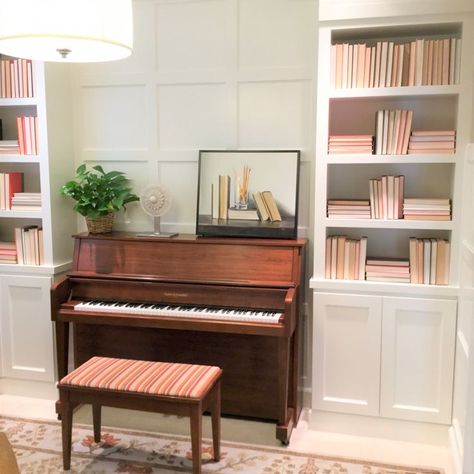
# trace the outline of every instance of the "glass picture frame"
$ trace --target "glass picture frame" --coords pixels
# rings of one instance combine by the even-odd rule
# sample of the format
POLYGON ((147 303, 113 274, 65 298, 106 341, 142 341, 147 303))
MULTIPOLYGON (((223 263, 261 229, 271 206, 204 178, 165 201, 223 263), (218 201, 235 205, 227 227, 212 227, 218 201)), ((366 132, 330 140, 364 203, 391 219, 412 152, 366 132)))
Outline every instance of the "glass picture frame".
POLYGON ((196 234, 203 236, 254 237, 267 238, 294 239, 297 237, 299 172, 300 150, 200 150, 199 157, 196 226, 196 234))

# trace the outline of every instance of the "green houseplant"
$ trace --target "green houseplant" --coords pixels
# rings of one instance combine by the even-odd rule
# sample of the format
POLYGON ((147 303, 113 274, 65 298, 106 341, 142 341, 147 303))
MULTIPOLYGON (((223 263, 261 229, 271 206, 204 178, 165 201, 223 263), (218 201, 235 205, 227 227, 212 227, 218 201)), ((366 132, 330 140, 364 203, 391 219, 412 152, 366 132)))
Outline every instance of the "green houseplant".
POLYGON ((115 213, 125 207, 128 203, 139 200, 138 196, 134 194, 129 186, 129 181, 121 171, 115 171, 105 172, 101 165, 92 166, 92 169, 87 169, 84 163, 77 168, 75 180, 69 181, 61 187, 61 193, 74 199, 76 202, 73 209, 85 217, 89 231, 93 233, 111 232, 115 213))

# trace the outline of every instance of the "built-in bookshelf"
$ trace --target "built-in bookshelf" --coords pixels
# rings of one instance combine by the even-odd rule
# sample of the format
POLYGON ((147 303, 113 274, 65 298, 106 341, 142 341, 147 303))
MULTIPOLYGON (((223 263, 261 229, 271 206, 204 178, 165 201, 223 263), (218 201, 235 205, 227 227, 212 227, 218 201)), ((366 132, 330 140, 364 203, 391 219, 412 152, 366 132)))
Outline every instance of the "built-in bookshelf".
MULTIPOLYGON (((315 221, 322 224, 315 229, 315 241, 323 242, 328 236, 342 234, 337 230, 351 228, 352 238, 367 237, 365 229, 371 229, 372 238, 368 240, 367 257, 409 258, 409 237, 425 239, 440 238, 450 243, 449 285, 457 285, 458 222, 460 209, 459 181, 462 171, 463 151, 466 143, 468 130, 463 116, 469 112, 463 97, 462 63, 463 59, 463 23, 455 22, 434 22, 415 24, 357 27, 332 27, 321 32, 320 65, 324 64, 331 74, 320 76, 318 84, 318 107, 315 221), (371 200, 371 222, 365 222, 361 216, 351 219, 349 215, 328 217, 328 201, 351 200, 371 200), (450 204, 449 216, 426 218, 403 215, 403 197, 420 203, 441 200, 450 204), (373 205, 388 193, 390 203, 388 213, 373 205), (388 176, 390 190, 368 184, 376 180, 385 183, 388 176), (391 242, 385 250, 377 241, 391 242), (393 176, 397 182, 397 191, 393 190, 393 176), (400 202, 393 212, 391 202, 400 202), (394 224, 391 219, 405 220, 394 224), (412 235, 406 235, 412 228, 412 235)), ((316 245, 314 280, 324 280, 326 260, 325 245, 316 245)))
MULTIPOLYGON (((59 238, 54 235, 55 224, 60 230, 65 225, 60 221, 71 211, 66 208, 66 202, 59 208, 51 203, 59 201, 55 195, 59 188, 59 180, 64 181, 70 176, 64 172, 71 166, 66 165, 70 159, 67 155, 60 156, 61 148, 71 133, 67 130, 54 131, 52 124, 48 124, 48 118, 52 118, 53 125, 59 115, 53 118, 52 113, 60 107, 54 103, 63 99, 51 97, 47 109, 46 100, 45 68, 42 63, 1 56, 0 62, 0 242, 8 244, 16 243, 16 256, 0 262, 0 270, 25 272, 25 267, 39 267, 30 269, 36 273, 54 273, 53 267, 65 264, 69 258, 67 250, 70 246, 59 243, 59 238), (52 216, 55 209, 59 212, 52 216), (65 161, 58 165, 58 160, 65 161)), ((72 232, 73 217, 64 219, 72 232)))
POLYGON ((313 409, 450 424, 451 416, 457 298, 459 287, 459 261, 462 196, 461 190, 464 156, 471 129, 472 86, 471 82, 472 26, 470 17, 420 17, 398 24, 389 19, 321 24, 319 38, 315 183, 314 271, 310 283, 314 291, 313 328, 313 409), (430 396, 430 392, 440 394, 435 404, 430 396), (414 341, 423 342, 418 349, 414 347, 414 341))

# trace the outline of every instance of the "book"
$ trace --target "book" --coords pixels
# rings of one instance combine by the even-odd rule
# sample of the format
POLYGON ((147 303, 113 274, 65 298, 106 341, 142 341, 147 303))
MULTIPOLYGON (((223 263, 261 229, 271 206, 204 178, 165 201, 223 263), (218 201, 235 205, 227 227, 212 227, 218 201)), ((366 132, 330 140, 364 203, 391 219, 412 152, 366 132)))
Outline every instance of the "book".
POLYGON ((261 194, 269 212, 270 219, 272 222, 281 221, 282 219, 278 207, 271 191, 263 191, 261 194))
POLYGON ((230 177, 227 175, 219 175, 219 213, 218 215, 219 219, 228 219, 228 211, 230 199, 230 177))
POLYGON ((256 192, 252 194, 256 205, 259 217, 262 222, 270 220, 270 216, 265 202, 262 196, 261 192, 256 192))
POLYGON ((260 220, 257 210, 258 209, 239 209, 229 208, 228 211, 228 219, 247 220, 260 220))

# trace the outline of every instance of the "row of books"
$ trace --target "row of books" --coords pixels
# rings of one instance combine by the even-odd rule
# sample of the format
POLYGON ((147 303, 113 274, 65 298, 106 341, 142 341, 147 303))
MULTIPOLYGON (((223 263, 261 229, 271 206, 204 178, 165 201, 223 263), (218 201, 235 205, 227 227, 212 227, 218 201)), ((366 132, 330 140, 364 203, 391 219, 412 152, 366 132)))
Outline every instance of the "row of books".
POLYGON ((39 151, 38 142, 38 121, 36 116, 22 116, 17 118, 17 123, 18 139, 19 149, 20 155, 37 155, 39 151))
POLYGON ((412 126, 413 114, 413 110, 398 109, 400 110, 378 110, 376 114, 375 141, 375 152, 377 155, 408 154, 409 140, 412 126))
POLYGON ((438 130, 436 131, 413 131, 411 134, 408 147, 408 154, 420 154, 443 153, 455 153, 455 140, 456 132, 453 130, 438 130))
POLYGON ((335 235, 326 237, 325 272, 325 279, 359 280, 440 285, 447 285, 449 281, 450 244, 448 240, 433 238, 417 238, 413 237, 409 239, 409 259, 387 258, 377 258, 367 257, 367 236, 360 239, 351 239, 343 235, 335 235))
POLYGON ((15 243, 9 242, 0 242, 0 263, 5 264, 17 264, 17 252, 15 243))
POLYGON ((400 283, 410 283, 410 271, 409 260, 402 259, 380 258, 367 258, 365 270, 366 270, 366 281, 376 281, 400 283))
POLYGON ((447 85, 459 83, 461 40, 457 38, 452 37, 441 39, 418 39, 408 42, 378 41, 374 44, 362 43, 355 44, 347 43, 338 43, 331 46, 331 84, 333 88, 364 88, 414 86, 429 85, 447 85))
POLYGON ((342 235, 328 236, 326 240, 325 271, 325 278, 330 279, 338 279, 361 280, 365 280, 365 266, 367 250, 367 236, 360 239, 350 239, 342 235))
POLYGON ((12 209, 12 200, 15 193, 23 191, 24 180, 24 176, 22 172, 11 172, 9 173, 0 173, 0 210, 8 210, 12 209))
POLYGON ((451 206, 449 198, 405 198, 403 205, 403 218, 407 220, 424 220, 447 221, 451 220, 451 206))
POLYGON ((369 179, 370 218, 375 219, 395 220, 403 218, 404 184, 405 179, 403 175, 393 176, 395 175, 385 175, 379 178, 369 179))
POLYGON ((43 242, 43 229, 34 225, 18 227, 14 228, 15 243, 17 254, 17 260, 18 264, 27 265, 42 265, 44 261, 43 242))
POLYGON ((369 154, 373 154, 374 150, 373 146, 374 138, 372 135, 330 135, 328 141, 328 154, 362 153, 369 154))
POLYGON ((34 97, 33 64, 31 60, 23 59, 2 59, 0 62, 0 93, 2 98, 21 98, 34 97))
POLYGON ((448 285, 449 279, 450 242, 444 239, 428 238, 413 238, 409 239, 410 279, 411 283, 438 285, 448 285))
POLYGON ((11 202, 11 210, 28 211, 37 211, 41 210, 42 201, 41 200, 41 193, 25 192, 18 192, 13 195, 11 202))
POLYGON ((332 219, 371 219, 371 208, 369 200, 353 200, 331 199, 327 201, 327 216, 332 219))

